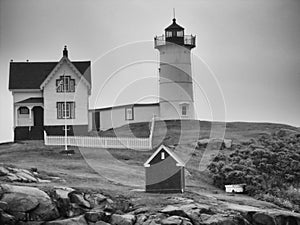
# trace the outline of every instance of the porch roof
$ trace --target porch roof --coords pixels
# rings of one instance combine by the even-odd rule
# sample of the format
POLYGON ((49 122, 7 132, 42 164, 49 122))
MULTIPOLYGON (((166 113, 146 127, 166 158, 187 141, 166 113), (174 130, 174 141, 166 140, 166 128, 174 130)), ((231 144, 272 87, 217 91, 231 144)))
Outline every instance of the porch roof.
POLYGON ((32 97, 18 102, 16 103, 43 103, 43 98, 41 97, 32 97))

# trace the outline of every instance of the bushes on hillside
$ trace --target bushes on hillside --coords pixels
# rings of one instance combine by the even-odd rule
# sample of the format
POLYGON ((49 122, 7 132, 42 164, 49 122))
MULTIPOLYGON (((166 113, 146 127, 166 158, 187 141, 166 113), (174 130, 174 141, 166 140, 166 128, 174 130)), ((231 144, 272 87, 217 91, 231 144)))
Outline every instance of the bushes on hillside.
POLYGON ((209 169, 213 177, 214 184, 222 189, 227 184, 231 184, 246 183, 246 192, 250 195, 260 195, 267 194, 276 197, 284 198, 292 201, 292 203, 300 205, 300 195, 299 191, 300 185, 300 134, 295 132, 283 130, 280 130, 269 136, 264 135, 258 138, 255 144, 249 144, 247 147, 233 151, 229 156, 221 153, 217 156, 209 166, 209 169))

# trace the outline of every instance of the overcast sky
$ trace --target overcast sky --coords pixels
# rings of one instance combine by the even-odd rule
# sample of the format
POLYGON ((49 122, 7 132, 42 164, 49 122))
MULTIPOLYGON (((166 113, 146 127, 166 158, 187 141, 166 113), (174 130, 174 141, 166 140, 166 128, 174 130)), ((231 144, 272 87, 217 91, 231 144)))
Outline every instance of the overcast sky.
POLYGON ((219 110, 223 113, 220 101, 224 101, 226 112, 223 117, 228 121, 253 121, 283 123, 300 127, 300 0, 229 0, 159 1, 133 0, 127 1, 101 0, 0 0, 0 105, 1 109, 0 120, 1 125, 0 142, 12 140, 13 136, 12 129, 13 124, 12 97, 8 90, 9 64, 10 60, 19 61, 59 61, 62 56, 63 45, 67 45, 69 50, 69 59, 74 60, 92 60, 93 91, 90 101, 90 107, 97 107, 144 101, 148 102, 155 101, 158 92, 157 83, 157 69, 158 51, 153 48, 153 36, 162 34, 164 29, 172 22, 173 8, 176 8, 177 23, 184 27, 186 33, 196 35, 196 48, 192 50, 193 74, 197 88, 195 88, 195 98, 198 117, 205 120, 222 119, 222 116, 212 116, 219 110), (206 76, 211 81, 207 83, 201 79, 206 76), (220 100, 219 92, 224 96, 220 100))

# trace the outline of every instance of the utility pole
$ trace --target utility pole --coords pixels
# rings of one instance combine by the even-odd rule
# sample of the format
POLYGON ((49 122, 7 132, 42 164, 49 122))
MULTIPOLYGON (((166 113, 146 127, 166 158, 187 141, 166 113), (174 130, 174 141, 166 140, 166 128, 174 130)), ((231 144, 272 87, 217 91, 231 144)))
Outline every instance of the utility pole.
POLYGON ((65 73, 64 71, 63 77, 63 81, 64 97, 64 109, 63 114, 64 112, 63 116, 64 114, 64 123, 65 139, 65 151, 69 150, 68 149, 67 144, 68 133, 67 135, 68 128, 67 130, 67 123, 66 119, 67 111, 66 93, 66 84, 67 86, 66 82, 65 73))

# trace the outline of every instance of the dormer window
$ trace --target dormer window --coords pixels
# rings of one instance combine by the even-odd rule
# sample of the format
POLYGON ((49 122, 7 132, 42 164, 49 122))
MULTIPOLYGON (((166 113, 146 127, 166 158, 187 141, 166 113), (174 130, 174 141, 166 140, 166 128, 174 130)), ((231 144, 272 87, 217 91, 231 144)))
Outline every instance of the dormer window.
POLYGON ((75 92, 75 79, 71 79, 71 76, 60 76, 60 79, 57 79, 56 82, 56 88, 57 92, 75 92))

